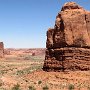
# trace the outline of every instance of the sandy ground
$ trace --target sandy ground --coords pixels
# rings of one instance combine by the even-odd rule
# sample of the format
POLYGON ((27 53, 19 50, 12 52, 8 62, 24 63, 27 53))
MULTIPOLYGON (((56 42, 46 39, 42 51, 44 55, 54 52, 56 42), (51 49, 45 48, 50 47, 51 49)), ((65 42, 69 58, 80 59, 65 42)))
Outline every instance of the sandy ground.
POLYGON ((14 89, 15 90, 90 90, 90 71, 75 71, 59 72, 46 72, 42 70, 44 58, 44 55, 40 55, 42 54, 35 56, 30 55, 32 54, 25 54, 19 53, 19 55, 17 54, 11 55, 13 54, 9 55, 5 55, 5 57, 6 58, 0 59, 0 90, 13 90, 13 88, 16 87, 20 88, 18 89, 14 89), (30 89, 31 86, 34 89, 30 89))

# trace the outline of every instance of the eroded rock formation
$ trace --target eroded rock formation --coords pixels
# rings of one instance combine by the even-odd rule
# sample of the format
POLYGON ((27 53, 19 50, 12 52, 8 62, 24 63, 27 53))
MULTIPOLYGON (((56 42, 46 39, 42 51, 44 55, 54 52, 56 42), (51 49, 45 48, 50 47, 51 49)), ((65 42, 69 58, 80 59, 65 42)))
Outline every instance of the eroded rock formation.
POLYGON ((4 56, 4 46, 3 42, 0 42, 0 58, 3 58, 4 56))
POLYGON ((43 70, 48 71, 55 71, 72 70, 90 70, 90 12, 88 11, 87 11, 80 6, 78 5, 74 2, 67 2, 69 3, 65 3, 61 10, 56 17, 55 25, 54 28, 52 28, 48 29, 47 33, 47 37, 46 48, 47 48, 45 58, 43 69, 43 70))

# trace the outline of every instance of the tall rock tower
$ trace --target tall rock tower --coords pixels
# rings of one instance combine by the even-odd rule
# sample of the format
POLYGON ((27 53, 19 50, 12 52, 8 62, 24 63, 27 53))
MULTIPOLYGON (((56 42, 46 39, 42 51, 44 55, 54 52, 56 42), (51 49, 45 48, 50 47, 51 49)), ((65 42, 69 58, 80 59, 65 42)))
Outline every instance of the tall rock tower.
POLYGON ((90 12, 88 11, 87 11, 80 6, 78 5, 74 2, 67 2, 69 3, 65 3, 61 10, 56 17, 55 25, 54 28, 49 28, 47 32, 46 52, 45 59, 44 63, 43 70, 48 71, 56 71, 73 70, 90 70, 90 12))

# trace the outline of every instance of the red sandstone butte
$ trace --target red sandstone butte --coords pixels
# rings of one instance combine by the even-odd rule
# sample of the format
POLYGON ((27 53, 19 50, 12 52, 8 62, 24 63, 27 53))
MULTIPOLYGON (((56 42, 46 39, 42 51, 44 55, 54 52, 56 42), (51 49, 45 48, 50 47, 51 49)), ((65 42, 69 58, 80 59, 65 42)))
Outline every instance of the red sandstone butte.
POLYGON ((3 42, 0 42, 0 58, 3 58, 4 56, 4 46, 3 42))
POLYGON ((56 17, 55 25, 54 28, 49 28, 47 32, 46 52, 45 59, 44 63, 43 70, 48 71, 56 71, 73 70, 90 70, 90 12, 88 11, 87 11, 80 6, 74 2, 67 2, 69 3, 65 3, 61 10, 56 17))

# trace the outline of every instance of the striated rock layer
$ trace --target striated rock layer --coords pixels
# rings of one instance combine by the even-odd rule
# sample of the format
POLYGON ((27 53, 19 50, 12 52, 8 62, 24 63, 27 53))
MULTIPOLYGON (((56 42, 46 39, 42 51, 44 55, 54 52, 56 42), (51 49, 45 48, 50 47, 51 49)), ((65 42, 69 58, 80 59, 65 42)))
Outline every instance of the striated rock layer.
POLYGON ((73 70, 90 70, 90 12, 85 10, 80 6, 78 5, 74 2, 67 2, 69 3, 65 3, 61 10, 56 17, 55 25, 54 28, 52 28, 48 29, 47 33, 47 37, 46 48, 47 48, 45 58, 43 69, 43 70, 48 71, 56 71, 73 70))

